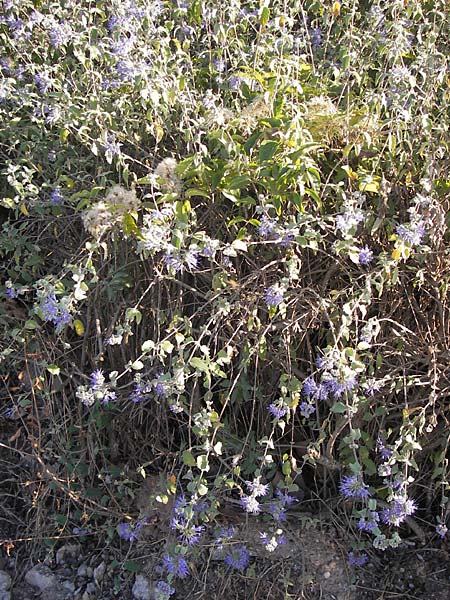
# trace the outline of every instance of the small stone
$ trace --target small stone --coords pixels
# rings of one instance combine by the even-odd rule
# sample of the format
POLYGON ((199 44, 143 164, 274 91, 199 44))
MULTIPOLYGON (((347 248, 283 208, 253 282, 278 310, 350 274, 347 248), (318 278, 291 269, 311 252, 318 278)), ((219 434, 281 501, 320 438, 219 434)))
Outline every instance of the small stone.
POLYGON ((44 600, 68 600, 72 598, 72 592, 67 590, 61 585, 59 584, 51 587, 45 588, 42 598, 44 600))
POLYGON ((45 590, 52 587, 58 586, 58 580, 55 574, 45 565, 41 564, 37 564, 30 570, 26 573, 25 577, 25 581, 30 585, 37 588, 41 591, 45 590))
POLYGON ((78 544, 66 544, 59 549, 56 554, 56 562, 59 566, 64 563, 73 563, 80 555, 81 549, 78 544))
POLYGON ((132 592, 134 600, 151 600, 152 591, 152 587, 150 583, 147 578, 140 574, 136 575, 135 583, 132 588, 132 592))
POLYGON ((86 577, 87 575, 87 567, 85 564, 81 564, 78 568, 77 572, 77 576, 80 577, 86 577))
POLYGON ((85 591, 82 596, 81 600, 91 600, 90 594, 86 591, 85 591))
POLYGON ((93 582, 89 582, 86 587, 86 591, 90 594, 94 594, 95 592, 95 584, 93 582))
POLYGON ((93 576, 93 568, 91 567, 87 567, 86 571, 86 575, 89 579, 90 578, 93 576))
POLYGON ((72 594, 75 592, 75 586, 74 582, 69 580, 66 580, 62 582, 62 586, 68 591, 72 594))
POLYGON ((95 582, 99 585, 101 582, 105 574, 106 570, 106 563, 102 562, 94 569, 93 574, 95 582))
POLYGON ((6 572, 4 571, 0 571, 0 591, 4 592, 5 591, 9 590, 11 586, 11 579, 10 575, 6 572))
POLYGON ((331 575, 330 571, 325 571, 323 575, 324 579, 328 579, 332 576, 331 575))

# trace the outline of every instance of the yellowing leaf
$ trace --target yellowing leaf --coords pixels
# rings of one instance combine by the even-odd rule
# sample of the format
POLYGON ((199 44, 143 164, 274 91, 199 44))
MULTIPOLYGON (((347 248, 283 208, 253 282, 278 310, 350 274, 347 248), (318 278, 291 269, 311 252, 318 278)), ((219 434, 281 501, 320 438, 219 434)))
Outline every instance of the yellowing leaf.
POLYGON ((400 260, 402 253, 400 249, 399 248, 395 248, 392 252, 392 258, 396 261, 400 260))
POLYGON ((364 192, 373 192, 375 193, 379 191, 379 182, 374 180, 370 181, 365 180, 367 181, 361 181, 359 185, 359 191, 364 192))
POLYGON ((341 9, 341 5, 339 1, 336 1, 332 4, 331 13, 333 17, 337 17, 340 15, 341 9))
POLYGON ((154 125, 153 130, 153 134, 158 144, 161 141, 164 135, 164 130, 162 126, 160 125, 154 125))
POLYGON ((81 337, 82 336, 83 336, 85 332, 85 328, 84 325, 82 321, 78 319, 76 319, 73 324, 73 326, 77 335, 81 337))
POLYGON ((28 217, 29 215, 29 213, 25 205, 25 204, 22 203, 20 206, 20 210, 22 213, 23 214, 28 217))

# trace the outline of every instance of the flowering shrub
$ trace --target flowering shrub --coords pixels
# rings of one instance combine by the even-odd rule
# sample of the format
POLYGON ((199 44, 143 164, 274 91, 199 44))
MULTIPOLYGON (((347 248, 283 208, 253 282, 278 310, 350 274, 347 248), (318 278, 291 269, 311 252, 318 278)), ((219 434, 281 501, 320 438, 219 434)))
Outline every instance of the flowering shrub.
MULTIPOLYGON (((260 543, 271 553, 283 544, 287 515, 302 493, 307 503, 341 496, 340 510, 350 516, 367 548, 397 547, 408 534, 447 536, 449 495, 445 407, 449 397, 448 334, 449 236, 448 124, 449 74, 445 47, 449 7, 442 1, 294 2, 233 0, 221 6, 202 1, 110 0, 98 6, 83 2, 7 1, 0 25, 2 44, 0 98, 2 164, 0 252, 1 256, 3 349, 0 353, 2 374, 26 372, 31 356, 38 366, 31 388, 17 386, 5 411, 23 409, 40 421, 43 434, 30 451, 65 468, 69 485, 54 492, 59 501, 75 502, 63 526, 73 528, 97 519, 96 527, 133 544, 149 523, 137 514, 135 522, 101 520, 93 498, 99 498, 106 513, 114 504, 126 513, 138 479, 154 469, 177 472, 176 484, 168 478, 165 493, 152 495, 153 505, 171 507, 170 538, 162 551, 157 597, 170 598, 177 578, 188 578, 226 502, 235 502, 248 517, 268 519, 260 543), (81 512, 74 499, 83 490, 90 499, 81 512), (9 316, 10 307, 20 307, 26 317, 9 316)), ((224 530, 214 541, 226 566, 245 572, 251 560, 246 546, 224 530)), ((350 563, 362 567, 367 555, 350 552, 350 563)))

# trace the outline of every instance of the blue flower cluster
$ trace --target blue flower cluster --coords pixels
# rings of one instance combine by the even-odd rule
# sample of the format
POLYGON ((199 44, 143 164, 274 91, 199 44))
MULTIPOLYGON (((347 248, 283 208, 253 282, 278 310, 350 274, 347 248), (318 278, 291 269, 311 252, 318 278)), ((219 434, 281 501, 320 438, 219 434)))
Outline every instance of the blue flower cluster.
POLYGON ((350 566, 362 567, 363 566, 368 562, 369 558, 366 553, 357 554, 352 551, 348 553, 348 561, 350 566))
POLYGON ((166 553, 163 558, 163 565, 168 574, 174 577, 182 578, 186 578, 190 574, 189 567, 187 561, 183 556, 179 555, 174 555, 166 553))
POLYGON ((370 497, 369 486, 363 482, 361 475, 352 475, 343 477, 339 486, 340 492, 346 499, 366 499, 370 497))
POLYGON ((250 556, 245 546, 241 545, 236 545, 230 549, 225 556, 224 560, 227 565, 235 569, 244 571, 248 565, 250 560, 250 556))
POLYGON ((117 531, 120 537, 126 541, 132 542, 137 540, 142 529, 148 520, 145 517, 134 523, 130 522, 125 522, 119 523, 117 527, 117 531))
POLYGON ((58 301, 55 293, 53 290, 49 290, 46 296, 41 297, 41 304, 42 316, 45 321, 53 323, 56 329, 56 332, 59 333, 63 330, 65 326, 71 322, 72 316, 66 305, 64 300, 58 301))
POLYGON ((399 494, 394 496, 393 500, 389 503, 389 507, 384 509, 381 513, 381 519, 383 523, 397 527, 406 520, 407 517, 411 515, 417 510, 417 506, 414 500, 409 498, 404 494, 399 494))
POLYGON ((205 525, 195 525, 194 521, 195 509, 195 504, 189 504, 183 494, 182 494, 175 499, 173 513, 170 523, 170 527, 177 532, 178 537, 181 542, 189 546, 194 546, 199 542, 205 530, 205 525))

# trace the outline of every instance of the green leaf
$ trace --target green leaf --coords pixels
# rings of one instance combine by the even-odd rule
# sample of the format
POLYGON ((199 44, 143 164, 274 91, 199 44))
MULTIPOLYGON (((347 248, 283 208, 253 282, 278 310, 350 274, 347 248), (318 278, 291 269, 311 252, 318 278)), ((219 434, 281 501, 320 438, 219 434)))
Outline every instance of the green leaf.
POLYGON ((347 411, 347 407, 344 403, 340 402, 335 402, 331 408, 331 410, 333 413, 337 413, 339 414, 344 413, 347 411))
POLYGON ((206 361, 197 357, 194 357, 190 359, 189 364, 194 368, 202 372, 209 372, 209 363, 206 361))
POLYGON ((191 452, 185 450, 182 454, 182 460, 184 465, 191 467, 196 466, 197 463, 194 457, 191 452))
POLYGON ((123 229, 124 233, 128 236, 132 235, 136 235, 139 233, 139 229, 133 216, 131 213, 125 213, 123 216, 123 229))
POLYGON ((87 488, 83 495, 87 498, 99 498, 102 496, 102 492, 100 489, 92 487, 88 488, 87 488))
POLYGON ((201 470, 207 470, 209 465, 208 464, 208 457, 205 455, 202 455, 198 456, 196 461, 197 467, 201 470))
POLYGON ((55 376, 59 375, 60 373, 60 369, 57 365, 53 364, 47 366, 47 371, 51 374, 55 376))
POLYGON ((147 340, 145 341, 144 341, 141 347, 142 354, 150 351, 154 349, 155 348, 155 344, 153 340, 147 340))
POLYGON ((251 150, 255 145, 261 134, 261 131, 257 131, 251 135, 248 139, 244 145, 244 150, 247 155, 249 155, 251 150))
POLYGON ((160 345, 161 351, 165 354, 171 354, 174 348, 174 345, 168 340, 163 340, 160 345))
POLYGON ((134 573, 139 573, 141 570, 141 565, 137 562, 132 560, 128 560, 123 563, 123 568, 127 571, 134 573))
POLYGON ((191 188, 185 192, 185 196, 188 198, 195 197, 195 196, 207 198, 209 199, 211 195, 207 192, 203 190, 196 188, 191 188))
POLYGON ((246 242, 245 242, 242 240, 237 239, 232 242, 232 247, 237 250, 244 251, 242 252, 247 252, 248 247, 246 242))
POLYGON ((197 490, 199 495, 201 496, 205 496, 208 492, 208 488, 202 483, 198 486, 197 490))
POLYGON ((269 140, 264 142, 261 146, 259 152, 259 161, 262 162, 268 161, 272 158, 276 151, 279 145, 278 142, 269 140))
POLYGON ((140 360, 136 360, 130 365, 131 369, 138 371, 138 370, 142 370, 144 367, 144 363, 140 360))
POLYGON ((249 185, 250 181, 250 178, 246 175, 240 175, 235 177, 229 182, 228 187, 230 190, 241 189, 245 188, 249 185))
POLYGON ((270 12, 269 8, 265 6, 262 11, 261 14, 260 19, 260 23, 263 27, 268 23, 270 16, 270 12))

